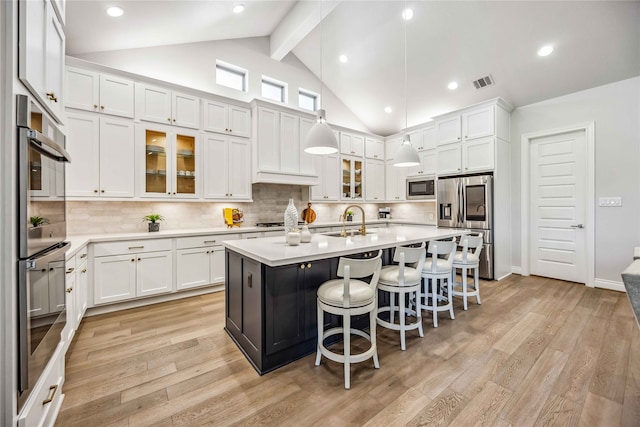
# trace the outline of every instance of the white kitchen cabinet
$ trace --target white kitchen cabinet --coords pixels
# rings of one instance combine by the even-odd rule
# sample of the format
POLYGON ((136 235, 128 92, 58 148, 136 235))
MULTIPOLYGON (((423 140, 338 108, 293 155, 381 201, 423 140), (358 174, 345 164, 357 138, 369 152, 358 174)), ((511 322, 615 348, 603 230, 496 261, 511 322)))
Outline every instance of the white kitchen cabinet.
POLYGON ((171 239, 158 239, 154 240, 110 242, 94 245, 94 304, 103 304, 173 291, 173 252, 171 239))
POLYGON ((402 201, 406 200, 406 188, 407 168, 393 166, 393 162, 386 162, 386 197, 387 201, 402 201))
POLYGON ((464 173, 489 172, 494 170, 495 162, 495 138, 489 137, 465 142, 438 147, 437 152, 437 172, 440 176, 464 173))
POLYGON ((135 83, 136 90, 135 101, 137 118, 141 120, 174 125, 178 126, 198 129, 200 126, 200 99, 194 96, 172 91, 168 89, 148 85, 140 83, 135 83))
POLYGON ((327 154, 329 155, 315 156, 316 167, 319 177, 319 185, 310 186, 310 199, 313 201, 338 201, 340 198, 340 180, 341 176, 340 167, 340 156, 337 154, 327 154))
POLYGON ((254 133, 256 137, 253 155, 253 177, 252 182, 260 182, 305 185, 318 185, 318 178, 314 162, 311 155, 303 152, 302 146, 306 135, 314 123, 312 119, 287 110, 264 106, 255 100, 252 102, 253 110, 254 133))
POLYGON ((39 380, 36 384, 30 395, 18 416, 17 427, 50 426, 54 425, 58 413, 62 404, 64 397, 62 390, 65 377, 65 346, 59 344, 51 358, 44 369, 39 380))
POLYGON ((89 269, 88 264, 87 252, 86 249, 81 253, 80 253, 75 256, 76 268, 75 272, 76 280, 75 287, 73 291, 74 297, 74 304, 75 314, 74 318, 75 328, 78 328, 86 311, 88 304, 89 269))
POLYGON ((385 164, 383 160, 367 159, 365 165, 365 200, 371 202, 380 202, 385 200, 385 164))
POLYGON ((402 143, 402 138, 397 138, 390 140, 386 141, 386 155, 385 159, 388 160, 393 160, 400 147, 402 143))
POLYGON ((221 135, 204 135, 203 147, 204 175, 204 186, 203 197, 209 199, 222 199, 251 200, 250 145, 249 141, 237 138, 232 138, 221 135))
POLYGON ((201 155, 200 133, 184 129, 178 129, 161 125, 149 126, 142 124, 138 124, 135 131, 136 148, 140 162, 136 167, 139 185, 138 194, 143 197, 168 198, 198 198, 201 192, 200 185, 201 178, 200 165, 198 160, 201 155))
POLYGON ((237 240, 241 236, 237 234, 226 234, 222 235, 209 235, 179 238, 176 239, 177 257, 176 261, 177 277, 177 290, 182 290, 212 284, 220 284, 224 283, 225 277, 225 252, 224 248, 220 243, 225 240, 237 240))
POLYGON ((78 326, 76 314, 77 309, 76 306, 75 295, 77 279, 76 270, 75 258, 73 257, 65 261, 65 299, 66 319, 67 319, 62 332, 62 340, 67 345, 70 343, 73 337, 74 333, 78 326))
POLYGON ((461 156, 462 150, 462 146, 461 142, 456 144, 449 144, 445 146, 438 147, 437 152, 437 160, 438 176, 443 175, 460 174, 462 171, 462 160, 461 156))
POLYGON ((232 135, 238 137, 251 137, 251 115, 249 109, 225 103, 209 100, 204 100, 204 124, 203 129, 207 131, 232 135))
POLYGON ((299 161, 299 170, 301 174, 310 175, 317 175, 315 159, 316 155, 311 154, 304 152, 304 144, 308 134, 312 127, 316 124, 316 120, 300 117, 299 120, 299 144, 300 148, 299 153, 300 156, 299 161))
POLYGON ((437 148, 437 129, 435 125, 431 125, 426 127, 425 127, 420 130, 421 138, 421 143, 419 147, 417 147, 418 151, 432 150, 437 148))
POLYGON ((465 141, 495 135, 495 120, 494 107, 491 106, 469 111, 462 114, 462 136, 465 141))
POLYGON ((437 174, 437 150, 430 150, 428 151, 419 151, 418 153, 420 160, 420 165, 408 168, 408 176, 435 175, 437 174))
POLYGON ((66 172, 67 195, 73 197, 109 197, 128 198, 134 196, 135 147, 134 134, 134 124, 130 121, 85 114, 67 113, 67 150, 73 153, 73 162, 67 165, 66 172))
POLYGON ((32 94, 38 98, 42 104, 58 123, 62 123, 63 111, 63 87, 64 71, 65 37, 64 31, 52 4, 49 0, 21 0, 19 4, 19 31, 18 76, 32 94))
POLYGON ((487 138, 477 139, 472 141, 464 142, 462 145, 462 164, 464 173, 473 173, 477 172, 490 171, 494 170, 495 162, 494 150, 495 144, 495 140, 492 136, 487 138))
POLYGON ((74 67, 66 66, 66 79, 65 104, 67 108, 77 109, 130 118, 134 118, 134 81, 106 74, 102 74, 95 72, 74 67))
POLYGON ((363 186, 365 183, 363 165, 363 159, 358 157, 346 157, 342 156, 342 165, 341 200, 363 200, 363 186))
POLYGON ((384 141, 367 137, 365 140, 365 156, 370 159, 384 160, 384 141))
POLYGON ((343 154, 364 157, 364 137, 360 135, 353 134, 345 132, 340 132, 340 152, 343 154))
POLYGON ((447 144, 456 143, 461 141, 461 116, 456 114, 455 116, 442 119, 436 121, 437 143, 438 146, 447 144))

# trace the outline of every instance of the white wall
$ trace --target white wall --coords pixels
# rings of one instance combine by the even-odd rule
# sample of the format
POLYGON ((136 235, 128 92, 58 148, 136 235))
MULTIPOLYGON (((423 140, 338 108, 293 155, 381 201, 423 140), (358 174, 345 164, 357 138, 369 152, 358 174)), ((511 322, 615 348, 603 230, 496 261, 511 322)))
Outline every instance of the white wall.
POLYGON ((591 121, 595 121, 595 269, 596 287, 598 279, 621 282, 621 273, 632 260, 633 247, 640 245, 640 77, 625 80, 518 108, 512 112, 512 161, 513 169, 512 198, 514 202, 512 210, 512 249, 512 265, 521 267, 521 214, 519 205, 521 180, 519 173, 521 152, 521 135, 591 121), (618 208, 598 207, 598 197, 622 196, 623 206, 618 208))
MULTIPOLYGON (((320 80, 292 54, 287 55, 282 61, 275 61, 269 57, 269 39, 265 37, 251 38, 206 42, 80 54, 78 58, 138 74, 247 102, 261 96, 261 80, 263 75, 288 83, 288 99, 287 105, 297 107, 299 87, 315 92, 320 93, 320 80), (249 92, 245 93, 215 84, 215 70, 216 60, 224 61, 248 70, 249 78, 249 92)), ((330 123, 365 132, 371 133, 363 122, 332 93, 325 86, 322 91, 322 105, 327 112, 327 119, 330 123)))

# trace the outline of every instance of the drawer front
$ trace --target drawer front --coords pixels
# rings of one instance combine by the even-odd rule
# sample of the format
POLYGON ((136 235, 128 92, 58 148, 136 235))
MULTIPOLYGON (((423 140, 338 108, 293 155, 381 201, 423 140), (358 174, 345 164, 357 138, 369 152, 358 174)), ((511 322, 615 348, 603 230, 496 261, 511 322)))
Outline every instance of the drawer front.
POLYGON ((75 258, 76 265, 79 266, 83 263, 87 261, 88 255, 88 246, 85 246, 76 253, 75 258))
POLYGON ((71 257, 65 261, 66 272, 70 273, 74 271, 76 267, 76 259, 75 257, 71 257))
POLYGON ((251 232, 249 233, 243 233, 241 237, 243 238, 241 239, 254 239, 259 238, 264 236, 262 232, 251 232))
POLYGON ((148 239, 150 240, 125 241, 94 244, 94 257, 136 253, 153 252, 167 250, 172 250, 172 239, 148 239))
POLYGON ((64 375, 64 357, 63 346, 59 345, 49 363, 36 387, 33 391, 22 411, 19 418, 18 426, 23 427, 47 425, 52 425, 56 415, 59 410, 63 400, 62 387, 64 375))
POLYGON ((231 240, 236 240, 240 239, 240 234, 219 234, 215 235, 206 235, 190 237, 186 237, 176 238, 176 249, 182 249, 213 246, 220 245, 222 241, 231 240))

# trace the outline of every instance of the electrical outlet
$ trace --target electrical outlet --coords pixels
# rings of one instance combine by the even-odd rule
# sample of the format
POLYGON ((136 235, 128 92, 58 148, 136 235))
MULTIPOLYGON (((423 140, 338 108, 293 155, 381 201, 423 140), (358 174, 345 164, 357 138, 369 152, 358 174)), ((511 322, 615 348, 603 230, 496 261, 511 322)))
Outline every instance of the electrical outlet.
POLYGON ((599 200, 599 206, 604 207, 621 207, 622 205, 622 198, 620 197, 600 197, 599 200))

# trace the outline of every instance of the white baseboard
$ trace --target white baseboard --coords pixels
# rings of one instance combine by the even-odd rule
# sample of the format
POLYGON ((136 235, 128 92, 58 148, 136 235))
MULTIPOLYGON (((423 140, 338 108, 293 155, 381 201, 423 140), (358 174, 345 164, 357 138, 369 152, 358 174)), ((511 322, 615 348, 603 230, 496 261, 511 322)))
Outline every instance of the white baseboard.
POLYGON ((598 279, 596 278, 594 282, 595 287, 598 288, 607 289, 626 293, 626 290, 624 286, 623 282, 614 281, 602 279, 598 279))
POLYGON ((519 266, 512 266, 511 269, 512 274, 515 274, 522 275, 522 268, 519 266))

